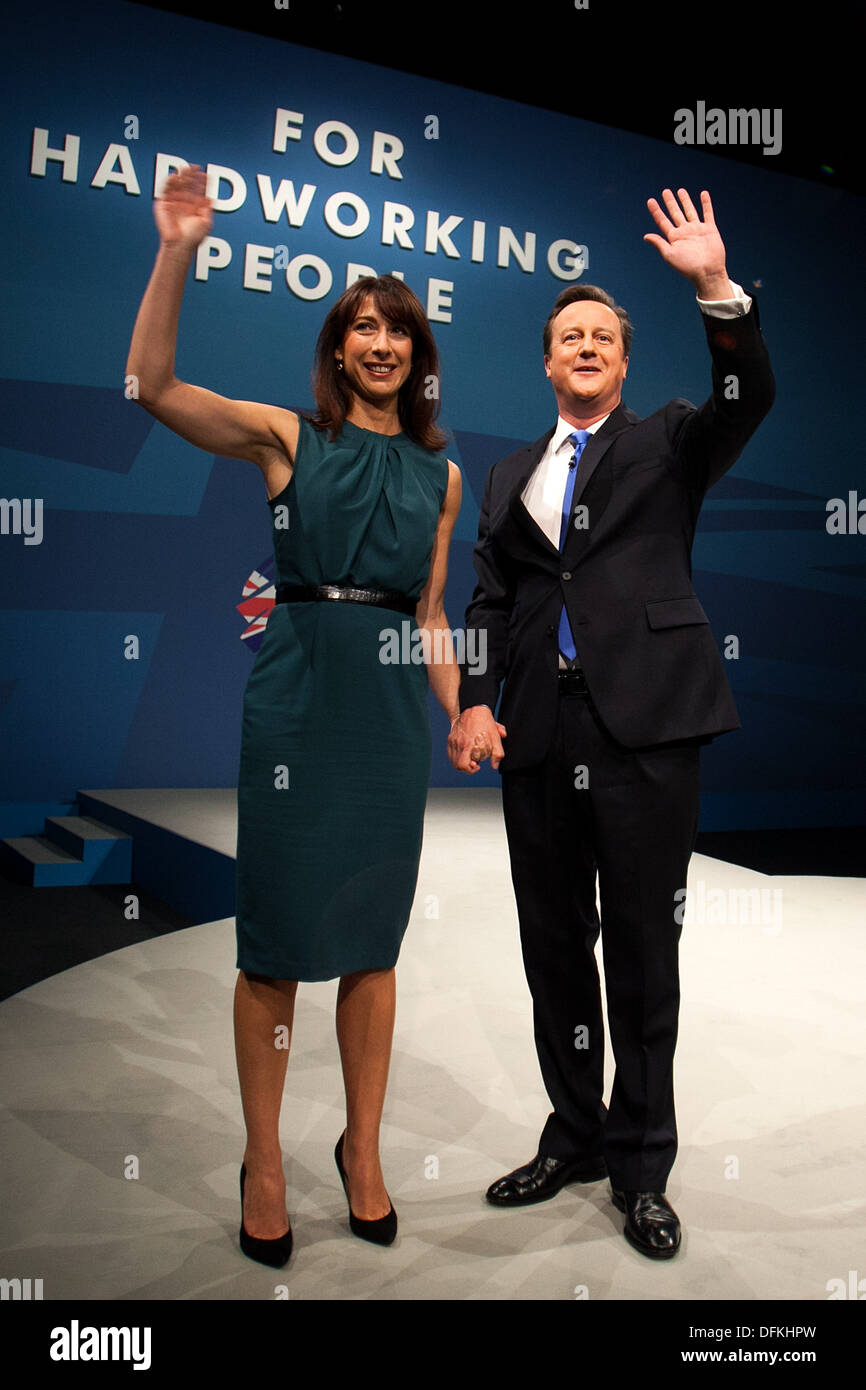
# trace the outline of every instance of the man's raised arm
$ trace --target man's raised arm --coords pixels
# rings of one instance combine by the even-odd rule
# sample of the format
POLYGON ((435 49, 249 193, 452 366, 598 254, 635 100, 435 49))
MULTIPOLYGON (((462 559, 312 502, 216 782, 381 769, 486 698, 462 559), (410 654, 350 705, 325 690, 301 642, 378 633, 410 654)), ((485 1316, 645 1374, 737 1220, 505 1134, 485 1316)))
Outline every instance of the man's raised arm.
POLYGON ((664 260, 693 284, 700 304, 712 358, 712 394, 696 411, 684 408, 682 428, 673 442, 684 481, 700 496, 733 466, 746 443, 771 408, 775 397, 775 382, 760 327, 757 303, 728 279, 725 247, 715 221, 709 192, 701 191, 702 222, 685 188, 678 189, 679 204, 670 188, 662 191, 669 218, 655 199, 648 199, 647 206, 663 235, 648 232, 643 239, 656 247, 664 260))

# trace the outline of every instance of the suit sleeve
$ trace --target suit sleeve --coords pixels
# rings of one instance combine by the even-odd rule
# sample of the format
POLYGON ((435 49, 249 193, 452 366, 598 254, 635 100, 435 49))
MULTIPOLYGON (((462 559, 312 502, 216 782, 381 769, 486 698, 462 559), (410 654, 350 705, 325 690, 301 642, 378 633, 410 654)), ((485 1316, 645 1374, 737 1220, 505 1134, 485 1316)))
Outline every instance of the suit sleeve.
POLYGON ((700 497, 734 465, 749 439, 772 406, 775 396, 775 381, 760 326, 757 303, 753 295, 749 313, 734 319, 702 314, 712 361, 712 394, 700 407, 685 412, 674 436, 673 447, 676 464, 686 485, 700 497))
POLYGON ((507 575, 501 554, 490 534, 490 505, 493 471, 492 467, 488 474, 480 512, 478 537, 473 554, 477 583, 465 615, 466 641, 466 658, 473 654, 476 660, 472 663, 465 659, 461 663, 461 680, 459 692, 459 710, 486 703, 494 713, 499 697, 500 687, 505 671, 509 619, 514 603, 514 581, 507 575))

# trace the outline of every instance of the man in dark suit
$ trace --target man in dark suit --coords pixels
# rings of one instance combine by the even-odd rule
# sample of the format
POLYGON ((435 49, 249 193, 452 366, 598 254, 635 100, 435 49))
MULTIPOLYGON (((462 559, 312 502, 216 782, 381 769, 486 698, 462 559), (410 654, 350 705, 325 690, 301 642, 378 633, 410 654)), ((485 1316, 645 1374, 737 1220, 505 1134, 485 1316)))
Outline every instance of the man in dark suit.
POLYGON ((678 946, 683 892, 699 819, 699 745, 740 725, 719 652, 691 580, 691 545, 705 491, 731 468, 774 400, 775 388, 754 300, 730 281, 709 194, 701 192, 702 218, 685 190, 663 190, 667 216, 654 198, 647 204, 660 232, 644 238, 695 287, 712 360, 712 394, 700 408, 677 398, 643 421, 620 401, 632 338, 628 316, 604 290, 576 284, 560 294, 544 329, 544 359, 560 418, 541 439, 494 465, 488 475, 474 556, 478 583, 466 614, 467 647, 486 635, 487 670, 463 666, 459 710, 448 743, 452 765, 473 774, 486 756, 501 773, 504 816, 541 1072, 552 1106, 535 1158, 490 1186, 488 1200, 507 1207, 546 1200, 570 1182, 610 1178, 614 1205, 625 1214, 625 1237, 651 1258, 671 1257, 682 1243, 679 1219, 664 1194, 678 1146, 672 1081, 679 1005, 678 946), (603 1023, 595 946, 601 929, 610 1034, 616 1065, 609 1110, 603 1105, 603 1023), (493 717, 504 678, 499 720, 493 717))

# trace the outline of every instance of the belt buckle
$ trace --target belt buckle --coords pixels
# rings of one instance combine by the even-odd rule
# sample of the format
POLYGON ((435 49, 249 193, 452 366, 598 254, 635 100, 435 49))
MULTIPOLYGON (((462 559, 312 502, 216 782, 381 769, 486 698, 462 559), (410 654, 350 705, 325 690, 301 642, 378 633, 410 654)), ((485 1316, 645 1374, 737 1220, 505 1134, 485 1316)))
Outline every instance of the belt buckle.
POLYGON ((567 696, 579 696, 588 694, 588 689, 583 668, 570 668, 558 672, 561 693, 567 696))

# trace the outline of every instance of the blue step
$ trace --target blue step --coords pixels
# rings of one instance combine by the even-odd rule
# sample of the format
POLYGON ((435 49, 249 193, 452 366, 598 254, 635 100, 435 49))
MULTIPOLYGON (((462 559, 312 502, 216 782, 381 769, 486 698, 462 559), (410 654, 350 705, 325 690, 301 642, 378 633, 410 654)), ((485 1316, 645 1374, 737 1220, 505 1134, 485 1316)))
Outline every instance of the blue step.
POLYGON ((91 816, 49 816, 45 822, 45 834, 38 836, 10 837, 0 841, 0 859, 6 872, 19 881, 38 886, 72 886, 88 884, 126 884, 132 881, 133 837, 91 816))

